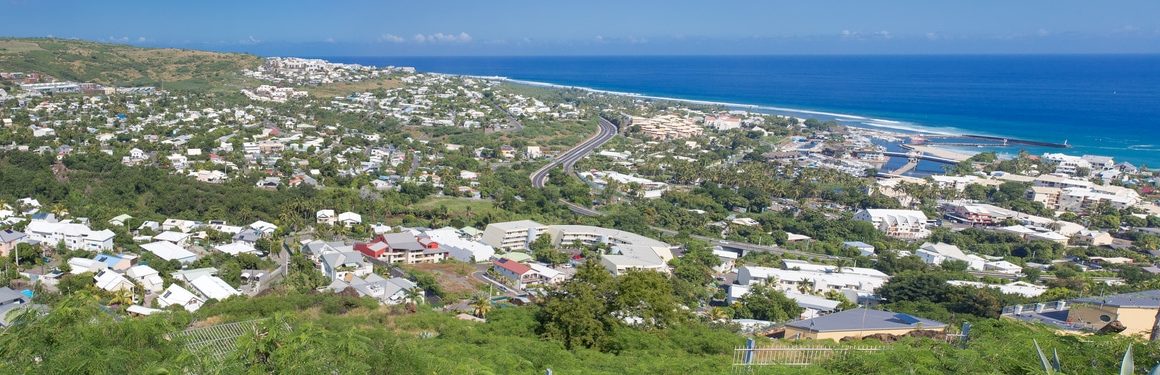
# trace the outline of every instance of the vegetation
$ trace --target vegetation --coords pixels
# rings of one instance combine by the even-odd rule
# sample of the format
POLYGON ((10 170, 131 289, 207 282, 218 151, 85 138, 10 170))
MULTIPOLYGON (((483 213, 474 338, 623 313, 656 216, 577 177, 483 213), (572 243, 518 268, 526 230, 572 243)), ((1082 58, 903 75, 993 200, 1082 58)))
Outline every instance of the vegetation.
POLYGON ((260 64, 260 58, 250 55, 171 49, 148 49, 130 46, 51 38, 36 38, 32 39, 0 39, 0 71, 40 72, 61 79, 121 86, 162 86, 166 89, 179 91, 194 90, 202 91, 221 87, 240 88, 242 83, 247 81, 241 74, 241 70, 255 67, 260 64))

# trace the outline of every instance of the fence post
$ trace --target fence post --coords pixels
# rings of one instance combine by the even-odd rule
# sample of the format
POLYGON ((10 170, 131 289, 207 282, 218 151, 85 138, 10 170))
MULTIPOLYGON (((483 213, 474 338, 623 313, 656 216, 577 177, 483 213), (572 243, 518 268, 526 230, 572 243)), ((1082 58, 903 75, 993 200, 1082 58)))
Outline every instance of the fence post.
POLYGON ((744 358, 743 361, 747 368, 751 365, 755 348, 755 341, 752 337, 748 337, 746 343, 746 350, 744 354, 744 358))

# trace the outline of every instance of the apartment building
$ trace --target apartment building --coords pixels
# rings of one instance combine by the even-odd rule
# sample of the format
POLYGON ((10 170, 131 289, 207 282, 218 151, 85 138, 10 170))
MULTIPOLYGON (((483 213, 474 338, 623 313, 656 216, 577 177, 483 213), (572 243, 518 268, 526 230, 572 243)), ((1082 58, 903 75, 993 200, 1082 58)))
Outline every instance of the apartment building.
POLYGON ((113 249, 113 239, 115 235, 111 230, 92 231, 88 226, 81 224, 60 222, 56 223, 41 221, 31 221, 25 229, 29 241, 33 241, 48 245, 63 243, 65 247, 72 250, 107 251, 113 249))
POLYGON ((412 264, 427 263, 437 263, 447 258, 448 254, 447 250, 440 249, 440 244, 425 236, 417 236, 409 231, 400 233, 389 233, 376 236, 370 243, 359 243, 354 245, 353 249, 369 257, 390 263, 412 264))
POLYGON ((889 236, 901 239, 919 239, 924 238, 930 235, 930 231, 927 227, 927 217, 923 212, 914 210, 884 209, 863 209, 853 217, 857 220, 866 221, 870 222, 880 231, 889 236))
POLYGON ((542 224, 529 220, 523 220, 509 222, 491 223, 485 229, 481 241, 486 244, 496 249, 504 251, 523 250, 527 250, 530 243, 536 240, 539 235, 547 232, 548 227, 542 224))

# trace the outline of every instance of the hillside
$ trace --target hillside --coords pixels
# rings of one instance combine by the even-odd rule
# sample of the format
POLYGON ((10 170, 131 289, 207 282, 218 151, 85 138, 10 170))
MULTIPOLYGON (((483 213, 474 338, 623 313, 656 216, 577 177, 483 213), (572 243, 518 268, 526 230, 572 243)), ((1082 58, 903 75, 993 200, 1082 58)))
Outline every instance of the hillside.
POLYGON ((237 88, 244 79, 240 70, 255 67, 261 63, 261 58, 252 55, 210 52, 167 48, 154 49, 86 41, 38 38, 34 39, 0 39, 0 71, 37 72, 50 75, 60 79, 123 86, 147 85, 156 86, 163 82, 166 90, 202 90, 222 87, 237 88))

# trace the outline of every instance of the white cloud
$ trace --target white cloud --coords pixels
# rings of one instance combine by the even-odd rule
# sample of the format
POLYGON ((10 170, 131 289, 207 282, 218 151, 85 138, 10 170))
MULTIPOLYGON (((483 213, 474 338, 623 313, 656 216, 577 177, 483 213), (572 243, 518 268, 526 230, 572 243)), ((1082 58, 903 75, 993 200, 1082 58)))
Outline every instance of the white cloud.
POLYGON ((395 43, 402 43, 406 41, 406 39, 402 37, 392 34, 382 34, 379 39, 381 41, 395 43))
POLYGON ((240 44, 245 44, 249 45, 261 43, 262 41, 258 39, 251 35, 246 38, 239 41, 240 44))
POLYGON ((442 33, 428 34, 417 34, 413 36, 412 40, 417 43, 470 43, 473 39, 470 35, 465 32, 462 32, 458 34, 446 34, 442 33))
POLYGON ((1041 28, 1036 31, 1036 35, 1041 37, 1045 37, 1050 35, 1050 33, 1048 30, 1041 28))

